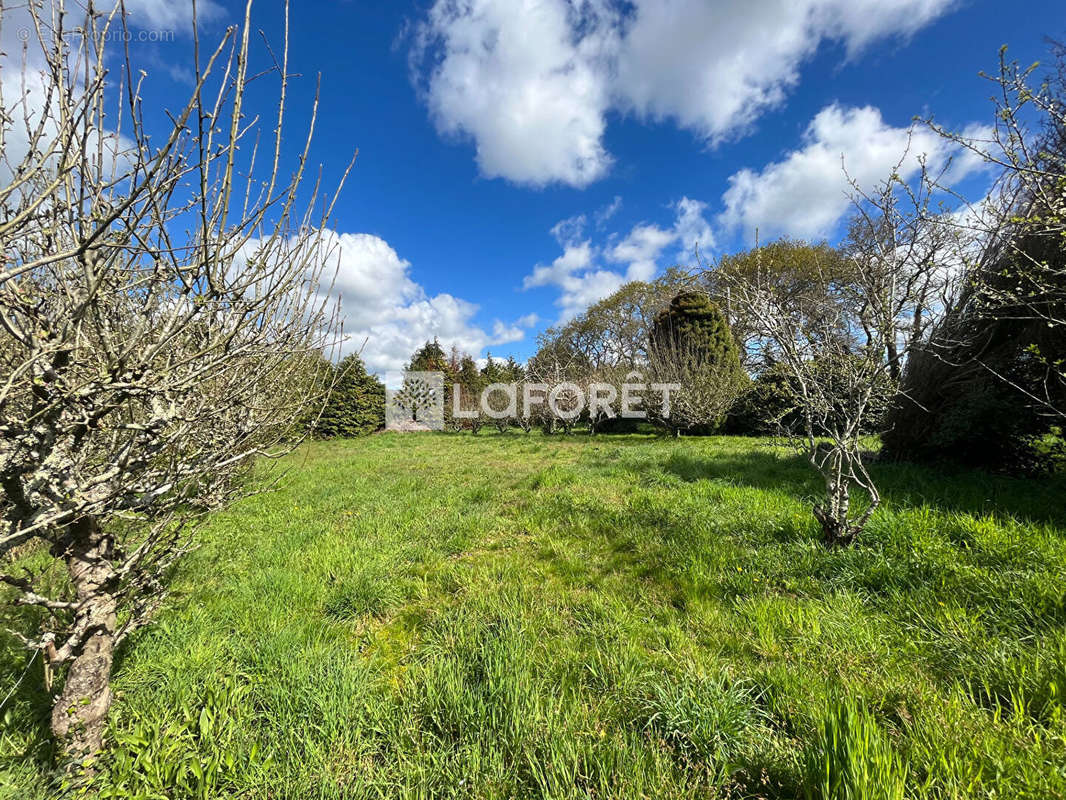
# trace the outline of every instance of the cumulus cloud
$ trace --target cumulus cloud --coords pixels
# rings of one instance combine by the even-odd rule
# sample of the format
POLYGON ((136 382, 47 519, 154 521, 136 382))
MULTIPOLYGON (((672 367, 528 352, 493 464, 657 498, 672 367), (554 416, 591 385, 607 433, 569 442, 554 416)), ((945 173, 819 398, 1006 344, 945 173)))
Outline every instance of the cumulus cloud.
POLYGON ((627 280, 648 281, 656 272, 658 259, 665 248, 677 240, 676 230, 667 230, 651 223, 634 226, 627 235, 608 252, 608 258, 615 262, 628 263, 626 274, 627 280))
POLYGON ((353 234, 330 231, 324 234, 324 246, 330 254, 328 273, 337 272, 333 291, 340 299, 345 338, 342 351, 346 353, 360 350, 369 371, 380 373, 401 368, 419 346, 436 337, 446 348, 453 344, 477 356, 487 346, 520 341, 537 321, 537 316, 528 314, 511 323, 494 320, 491 333, 474 323, 474 319, 480 308, 475 304, 447 293, 430 296, 410 275, 411 264, 383 239, 372 234, 360 233, 353 234))
POLYGON ((694 260, 697 250, 701 253, 713 249, 716 241, 710 224, 705 216, 708 205, 704 202, 684 197, 676 204, 677 218, 675 230, 680 247, 679 260, 694 260))
POLYGON ((552 285, 560 285, 575 274, 585 270, 593 264, 593 249, 590 241, 583 241, 564 245, 564 250, 562 254, 547 265, 537 265, 531 274, 526 276, 523 282, 523 288, 531 288, 552 285))
MULTIPOLYGON (((612 163, 602 143, 608 87, 603 79, 605 44, 596 34, 576 37, 575 28, 583 24, 581 10, 561 0, 533 3, 504 0, 439 0, 418 32, 416 53, 424 55, 429 50, 439 53, 428 76, 426 95, 432 117, 441 133, 470 136, 475 142, 479 167, 483 174, 538 186, 555 180, 581 187, 601 177, 612 163)), ((584 21, 594 30, 600 27, 590 18, 584 21)))
POLYGON ((764 112, 782 104, 799 79, 801 66, 827 41, 841 42, 852 59, 878 38, 910 35, 950 9, 955 0, 755 0, 742 4, 689 0, 548 0, 515 3, 511 0, 437 0, 415 31, 411 69, 440 132, 473 140, 482 174, 537 186, 555 182, 581 187, 603 176, 612 162, 602 140, 609 111, 631 112, 643 118, 672 121, 713 144, 742 133, 764 112))
MULTIPOLYGON (((949 157, 954 157, 950 171, 951 180, 960 180, 983 165, 979 157, 961 150, 926 128, 893 127, 885 123, 876 107, 846 108, 834 104, 821 110, 808 125, 799 147, 757 171, 744 168, 729 177, 729 187, 722 197, 724 209, 718 220, 726 228, 752 234, 757 229, 764 235, 784 234, 797 237, 829 236, 850 207, 848 175, 866 192, 888 176, 906 152, 899 171, 904 181, 915 176, 920 168, 919 157, 926 157, 931 167, 943 166, 949 157)), ((987 129, 972 125, 963 135, 978 138, 987 138, 987 129)))
MULTIPOLYGON (((168 30, 191 32, 193 23, 192 4, 170 0, 125 0, 124 4, 131 22, 144 29, 168 30)), ((201 0, 196 4, 197 22, 201 24, 206 21, 214 21, 226 15, 221 5, 213 0, 201 0)))
POLYGON ((560 310, 559 322, 569 320, 589 306, 611 294, 628 281, 652 279, 662 266, 683 260, 686 252, 690 257, 697 242, 701 248, 714 245, 710 226, 704 216, 706 203, 684 197, 672 206, 675 215, 673 224, 669 229, 645 221, 634 225, 624 237, 613 233, 604 243, 596 244, 587 235, 584 215, 564 219, 550 230, 564 251, 549 264, 537 264, 524 280, 522 288, 555 287, 559 293, 555 303, 560 310), (666 260, 671 252, 676 252, 676 258, 671 262, 666 260), (621 269, 606 266, 614 264, 625 268, 621 269))
POLYGON ((762 112, 780 105, 799 79, 800 67, 827 40, 842 41, 852 57, 876 39, 891 35, 911 35, 951 7, 953 0, 751 0, 741 5, 701 0, 647 0, 636 3, 635 17, 627 29, 618 56, 616 94, 622 107, 657 120, 669 119, 715 142, 744 131, 762 112))

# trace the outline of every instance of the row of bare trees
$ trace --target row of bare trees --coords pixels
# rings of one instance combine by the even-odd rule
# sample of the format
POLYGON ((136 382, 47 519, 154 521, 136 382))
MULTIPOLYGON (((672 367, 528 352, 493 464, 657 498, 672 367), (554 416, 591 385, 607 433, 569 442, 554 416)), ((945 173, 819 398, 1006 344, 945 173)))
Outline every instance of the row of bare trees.
POLYGON ((5 81, 0 104, 0 239, 3 251, 0 286, 0 576, 14 605, 36 607, 38 615, 15 617, 16 634, 44 660, 46 680, 65 669, 51 716, 52 731, 70 763, 85 766, 100 749, 111 699, 110 677, 116 646, 146 621, 164 594, 168 571, 192 546, 191 533, 206 512, 246 492, 245 473, 255 457, 280 455, 300 440, 307 408, 328 390, 315 366, 334 338, 325 244, 316 233, 330 216, 335 195, 300 188, 308 165, 309 134, 295 165, 283 165, 282 142, 290 80, 286 45, 271 54, 267 72, 251 70, 252 8, 209 49, 194 41, 194 87, 186 101, 171 109, 166 131, 145 123, 143 76, 126 51, 118 54, 106 43, 130 40, 124 8, 70 7, 59 1, 3 9, 2 23, 33 31, 21 54, 8 53, 3 70, 22 69, 23 81, 5 81), (276 115, 261 126, 244 106, 249 84, 272 80, 278 85, 276 115), (42 568, 12 570, 13 559, 31 552, 47 556, 22 561, 42 568))

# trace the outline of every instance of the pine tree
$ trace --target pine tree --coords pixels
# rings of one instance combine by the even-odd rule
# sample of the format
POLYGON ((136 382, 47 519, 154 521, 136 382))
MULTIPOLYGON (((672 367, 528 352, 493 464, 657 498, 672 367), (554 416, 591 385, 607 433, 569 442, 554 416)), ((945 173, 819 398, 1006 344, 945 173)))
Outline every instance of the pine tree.
POLYGON ((685 348, 697 351, 715 361, 726 363, 735 359, 739 370, 739 357, 726 317, 707 295, 701 292, 682 292, 675 296, 668 307, 658 314, 652 327, 651 338, 654 344, 661 346, 683 344, 685 348))
POLYGON ((334 368, 336 372, 334 389, 315 427, 315 433, 323 438, 340 437, 352 437, 374 432, 384 427, 385 393, 384 385, 373 375, 369 374, 359 356, 354 354, 344 359, 334 368))
POLYGON ((413 354, 406 371, 438 371, 447 374, 449 373, 449 360, 436 338, 431 342, 427 342, 413 354))
POLYGON ((487 353, 487 358, 486 365, 481 371, 482 380, 485 385, 507 382, 507 377, 501 364, 492 357, 491 353, 487 353))
POLYGON ((471 393, 479 394, 482 387, 482 378, 474 360, 469 354, 465 354, 461 357, 459 368, 456 377, 456 382, 460 384, 464 393, 470 392, 471 393))
POLYGON ((504 380, 511 383, 519 383, 525 380, 525 368, 517 362, 513 356, 509 356, 508 360, 503 368, 504 380))

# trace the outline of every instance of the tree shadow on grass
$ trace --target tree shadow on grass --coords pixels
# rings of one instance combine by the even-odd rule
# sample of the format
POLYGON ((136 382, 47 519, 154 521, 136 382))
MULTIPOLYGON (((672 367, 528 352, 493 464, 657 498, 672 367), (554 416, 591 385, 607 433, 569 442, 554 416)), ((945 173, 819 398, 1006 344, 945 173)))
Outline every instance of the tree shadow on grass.
MULTIPOLYGON (((931 467, 917 464, 880 462, 875 457, 868 466, 886 505, 902 508, 926 505, 945 511, 966 513, 977 516, 1009 516, 1036 523, 1066 525, 1066 474, 1029 478, 1019 478, 948 466, 931 467)), ((701 455, 682 452, 671 453, 664 461, 637 465, 639 471, 658 471, 673 475, 684 481, 715 480, 766 490, 784 491, 799 498, 818 496, 823 490, 822 480, 802 455, 777 448, 758 451, 701 455)))

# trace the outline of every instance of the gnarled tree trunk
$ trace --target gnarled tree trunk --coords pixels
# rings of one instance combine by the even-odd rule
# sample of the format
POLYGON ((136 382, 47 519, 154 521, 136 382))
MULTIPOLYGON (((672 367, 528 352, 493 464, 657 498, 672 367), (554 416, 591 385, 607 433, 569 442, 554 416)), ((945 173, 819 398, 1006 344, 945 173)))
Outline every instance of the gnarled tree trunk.
POLYGON ((110 680, 116 630, 116 597, 117 579, 111 561, 113 537, 101 529, 94 519, 86 518, 71 526, 69 548, 66 554, 67 569, 78 600, 74 623, 75 635, 82 633, 81 644, 74 649, 62 691, 54 703, 51 719, 51 729, 65 757, 78 761, 98 753, 102 746, 111 699, 110 680))

